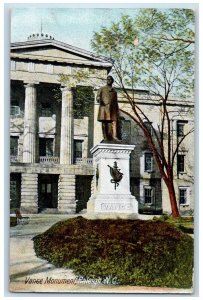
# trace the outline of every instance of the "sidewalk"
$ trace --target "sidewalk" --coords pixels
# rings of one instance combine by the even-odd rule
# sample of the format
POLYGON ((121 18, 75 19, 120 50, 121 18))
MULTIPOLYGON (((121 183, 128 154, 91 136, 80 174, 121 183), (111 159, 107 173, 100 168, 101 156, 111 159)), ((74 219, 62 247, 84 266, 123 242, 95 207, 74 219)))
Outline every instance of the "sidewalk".
POLYGON ((155 288, 147 287, 125 286, 108 285, 98 284, 92 284, 85 282, 78 281, 77 277, 72 270, 63 268, 57 268, 43 260, 36 257, 33 247, 32 237, 43 232, 57 222, 72 217, 76 217, 76 215, 42 215, 30 215, 30 220, 29 224, 15 226, 10 228, 10 283, 9 288, 10 292, 74 292, 113 293, 182 293, 192 293, 192 289, 155 288))

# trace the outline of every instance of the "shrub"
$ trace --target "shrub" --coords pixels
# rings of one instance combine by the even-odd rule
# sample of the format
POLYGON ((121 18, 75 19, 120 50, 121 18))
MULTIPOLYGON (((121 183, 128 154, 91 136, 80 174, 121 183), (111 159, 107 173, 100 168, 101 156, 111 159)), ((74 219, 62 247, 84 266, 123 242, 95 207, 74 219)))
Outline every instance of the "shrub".
POLYGON ((189 236, 165 222, 158 220, 149 221, 137 220, 114 220, 110 219, 100 220, 88 220, 81 217, 77 217, 56 224, 49 229, 44 233, 33 238, 35 251, 38 257, 45 259, 58 267, 66 267, 74 269, 76 274, 91 278, 97 278, 112 277, 116 278, 118 283, 128 285, 157 286, 161 286, 181 288, 187 288, 192 286, 193 260, 193 239, 189 236))

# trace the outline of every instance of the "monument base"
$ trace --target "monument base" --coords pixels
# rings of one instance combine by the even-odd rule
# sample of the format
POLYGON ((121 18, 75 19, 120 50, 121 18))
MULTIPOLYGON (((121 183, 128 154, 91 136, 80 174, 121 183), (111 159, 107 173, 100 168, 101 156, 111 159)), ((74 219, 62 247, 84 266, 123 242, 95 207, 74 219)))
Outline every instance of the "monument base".
POLYGON ((130 194, 127 195, 125 194, 116 195, 116 198, 114 194, 108 195, 103 194, 99 194, 95 196, 94 196, 89 200, 87 204, 87 208, 89 212, 104 213, 109 213, 113 212, 122 213, 137 213, 138 209, 137 204, 137 200, 136 202, 135 197, 130 194))
POLYGON ((116 195, 101 195, 101 194, 91 198, 90 199, 87 204, 87 212, 85 216, 85 218, 90 219, 104 219, 108 218, 112 219, 137 219, 138 217, 138 210, 136 198, 131 195, 120 195, 116 197, 114 196, 116 195))
POLYGON ((93 189, 92 195, 87 203, 87 213, 86 217, 91 219, 100 218, 119 218, 134 219, 138 218, 138 205, 137 201, 130 191, 130 181, 129 160, 131 151, 134 149, 134 145, 114 144, 104 144, 102 143, 92 148, 95 171, 93 189), (119 179, 116 183, 116 177, 114 177, 114 170, 117 175, 121 177, 119 179))
POLYGON ((138 219, 138 215, 137 214, 133 214, 113 213, 87 213, 83 215, 84 218, 90 220, 103 219, 123 219, 132 220, 136 220, 138 219))

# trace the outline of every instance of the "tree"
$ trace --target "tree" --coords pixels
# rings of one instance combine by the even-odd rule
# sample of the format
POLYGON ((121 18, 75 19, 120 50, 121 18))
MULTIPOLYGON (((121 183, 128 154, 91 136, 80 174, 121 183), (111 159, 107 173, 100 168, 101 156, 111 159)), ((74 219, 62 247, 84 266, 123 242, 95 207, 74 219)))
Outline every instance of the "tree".
MULTIPOLYGON (((120 21, 114 23, 109 27, 102 27, 101 31, 94 34, 92 41, 92 47, 96 52, 110 57, 114 62, 112 72, 116 85, 121 88, 123 95, 128 101, 132 109, 132 113, 126 112, 134 121, 144 133, 155 159, 161 175, 168 189, 172 213, 174 217, 179 216, 179 212, 176 197, 174 185, 174 165, 177 154, 181 145, 184 140, 193 130, 192 128, 182 136, 175 147, 172 143, 171 118, 172 112, 169 105, 171 96, 174 95, 183 99, 193 96, 194 80, 194 13, 192 10, 184 9, 156 10, 158 9, 143 9, 138 12, 137 18, 133 19, 126 15, 122 16, 120 21), (142 108, 136 100, 135 93, 137 88, 143 88, 149 91, 148 97, 160 105, 161 122, 155 130, 149 116, 144 112, 142 108), (146 126, 146 120, 150 127, 146 126)), ((178 112, 181 119, 181 111, 178 112)))
POLYGON ((155 9, 144 9, 141 14, 137 17, 136 22, 136 26, 146 33, 151 34, 161 40, 172 42, 179 41, 186 44, 195 44, 195 36, 193 28, 194 22, 194 11, 190 9, 175 9, 165 10, 163 15, 163 11, 159 11, 155 9))

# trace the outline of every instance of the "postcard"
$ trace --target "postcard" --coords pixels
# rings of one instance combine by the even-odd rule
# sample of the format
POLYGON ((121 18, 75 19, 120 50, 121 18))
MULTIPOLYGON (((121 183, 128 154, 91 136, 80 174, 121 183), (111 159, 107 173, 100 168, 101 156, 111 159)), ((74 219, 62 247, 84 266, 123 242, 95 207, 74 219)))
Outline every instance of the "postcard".
POLYGON ((41 6, 31 7, 15 7, 11 11, 10 77, 10 232, 9 291, 13 293, 25 292, 88 293, 192 294, 194 287, 194 122, 195 23, 196 13, 195 9, 182 6, 178 8, 124 7, 113 6, 99 7, 41 6))

